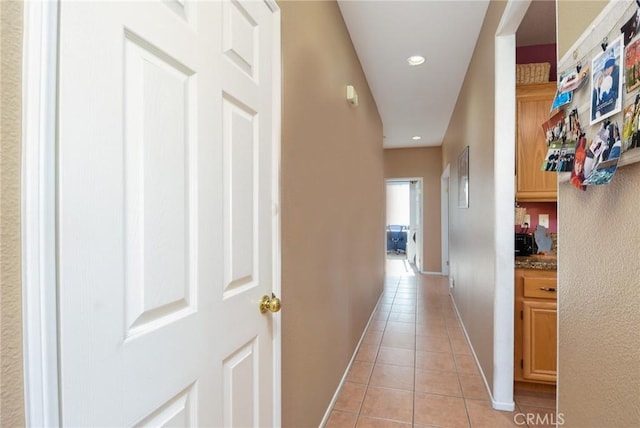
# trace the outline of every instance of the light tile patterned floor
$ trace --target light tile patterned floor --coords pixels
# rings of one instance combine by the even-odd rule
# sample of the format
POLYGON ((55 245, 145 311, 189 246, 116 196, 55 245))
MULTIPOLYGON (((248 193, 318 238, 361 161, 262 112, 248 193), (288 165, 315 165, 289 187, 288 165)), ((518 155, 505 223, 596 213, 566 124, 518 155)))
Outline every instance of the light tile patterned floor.
POLYGON ((406 260, 387 260, 387 275, 383 296, 364 337, 363 342, 335 404, 326 427, 330 428, 459 427, 533 427, 552 425, 526 425, 524 416, 515 417, 519 413, 549 414, 554 412, 555 400, 551 397, 529 396, 517 396, 515 412, 503 412, 492 409, 485 387, 458 320, 449 294, 447 277, 414 274, 406 260))

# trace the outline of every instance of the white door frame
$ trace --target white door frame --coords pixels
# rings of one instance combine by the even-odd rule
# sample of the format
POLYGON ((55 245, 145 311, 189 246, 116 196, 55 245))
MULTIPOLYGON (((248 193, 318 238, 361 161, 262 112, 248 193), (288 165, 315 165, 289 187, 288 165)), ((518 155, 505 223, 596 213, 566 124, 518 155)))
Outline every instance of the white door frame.
POLYGON ((58 0, 45 2, 24 2, 23 70, 22 181, 22 204, 21 208, 22 232, 23 343, 25 420, 26 426, 59 426, 57 314, 56 251, 56 139, 58 16, 58 0))
MULTIPOLYGON (((273 121, 272 131, 273 135, 272 154, 272 175, 271 179, 273 204, 272 209, 273 213, 272 222, 272 261, 273 265, 272 274, 272 286, 274 291, 282 300, 281 265, 282 267, 281 214, 280 206, 281 200, 281 163, 282 85, 281 12, 276 0, 263 0, 274 14, 275 24, 276 29, 273 34, 273 46, 275 50, 273 54, 273 101, 274 105, 272 109, 273 121)), ((274 346, 273 351, 273 397, 275 405, 273 411, 273 427, 282 427, 282 356, 281 352, 282 334, 282 316, 273 317, 274 346)))
POLYGON ((449 275, 449 205, 450 201, 449 197, 450 175, 450 164, 447 164, 441 177, 441 263, 442 275, 447 276, 449 275))
MULTIPOLYGON (((22 160, 21 211, 23 346, 25 420, 25 426, 60 427, 57 292, 56 251, 56 187, 57 113, 58 25, 59 0, 52 0, 45 2, 24 2, 22 85, 22 160)), ((272 188, 273 200, 273 289, 281 298, 281 244, 280 185, 281 97, 280 10, 275 0, 263 0, 274 13, 277 27, 274 42, 274 107, 272 188)), ((279 317, 274 317, 274 378, 273 390, 275 406, 273 420, 274 426, 281 426, 281 323, 279 317)))
POLYGON ((510 411, 514 410, 513 391, 514 365, 513 351, 514 343, 514 243, 513 237, 515 189, 514 183, 515 153, 515 83, 515 72, 516 32, 530 4, 530 0, 509 0, 504 11, 495 36, 495 95, 494 200, 495 219, 494 230, 495 263, 494 326, 494 364, 492 404, 495 409, 510 411))
MULTIPOLYGON (((419 262, 416 268, 419 272, 423 273, 424 257, 424 249, 423 240, 425 223, 424 225, 424 194, 423 177, 404 177, 400 178, 391 178, 385 179, 385 184, 393 182, 405 182, 418 181, 420 190, 419 196, 420 204, 420 224, 419 224, 421 233, 417 235, 416 252, 419 256, 419 262)), ((386 235, 385 237, 385 247, 386 245, 386 235)), ((385 186, 385 193, 386 191, 386 184, 385 186)))

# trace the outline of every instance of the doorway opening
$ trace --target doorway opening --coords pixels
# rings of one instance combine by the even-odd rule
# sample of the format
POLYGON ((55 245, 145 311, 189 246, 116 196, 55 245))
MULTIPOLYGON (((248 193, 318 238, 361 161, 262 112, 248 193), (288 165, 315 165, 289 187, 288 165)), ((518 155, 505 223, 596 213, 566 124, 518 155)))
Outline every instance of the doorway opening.
MULTIPOLYGON (((450 164, 447 165, 441 177, 441 265, 442 273, 445 277, 449 275, 449 197, 450 175, 450 164)), ((452 285, 452 280, 450 277, 450 288, 452 285)))
POLYGON ((397 178, 386 180, 386 251, 387 259, 400 260, 408 267, 421 273, 423 266, 423 236, 422 215, 423 209, 422 178, 397 178))
POLYGON ((548 21, 555 24, 555 20, 547 18, 555 13, 554 5, 541 2, 510 0, 506 6, 495 36, 495 125, 494 190, 496 197, 494 205, 495 215, 495 231, 494 238, 497 262, 495 266, 494 323, 494 367, 492 399, 494 409, 511 411, 515 408, 514 395, 514 345, 516 332, 514 328, 515 299, 514 290, 514 210, 515 188, 514 184, 515 154, 514 136, 516 132, 515 114, 516 106, 516 84, 514 72, 516 61, 516 49, 518 45, 535 45, 535 43, 523 43, 522 36, 530 31, 522 31, 527 28, 545 36, 556 31, 540 31, 542 23, 536 16, 545 16, 548 21), (548 11, 542 12, 537 8, 550 7, 548 11))

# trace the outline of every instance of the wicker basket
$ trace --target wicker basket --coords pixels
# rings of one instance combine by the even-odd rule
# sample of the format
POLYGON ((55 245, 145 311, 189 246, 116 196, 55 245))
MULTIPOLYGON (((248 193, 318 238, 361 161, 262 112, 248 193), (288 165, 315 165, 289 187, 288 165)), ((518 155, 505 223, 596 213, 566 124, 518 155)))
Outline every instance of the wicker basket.
POLYGON ((550 63, 546 62, 542 63, 516 64, 516 83, 519 84, 540 83, 549 81, 550 67, 550 63))

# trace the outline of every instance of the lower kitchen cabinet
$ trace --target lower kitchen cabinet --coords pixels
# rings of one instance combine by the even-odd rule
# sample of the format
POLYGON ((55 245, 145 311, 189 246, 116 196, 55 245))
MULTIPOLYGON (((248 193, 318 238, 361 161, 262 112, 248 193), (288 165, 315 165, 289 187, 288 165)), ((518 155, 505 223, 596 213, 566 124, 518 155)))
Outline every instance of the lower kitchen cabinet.
POLYGON ((553 270, 515 269, 515 300, 514 361, 515 365, 514 374, 514 381, 523 383, 555 385, 557 377, 557 273, 553 270))
POLYGON ((557 302, 545 302, 529 300, 523 300, 522 307, 523 316, 522 325, 523 352, 522 365, 522 376, 524 380, 556 382, 557 366, 556 356, 557 352, 557 302))

